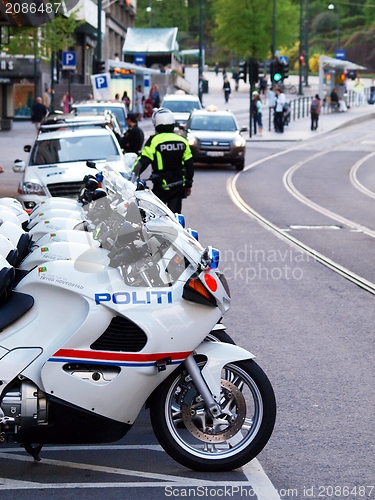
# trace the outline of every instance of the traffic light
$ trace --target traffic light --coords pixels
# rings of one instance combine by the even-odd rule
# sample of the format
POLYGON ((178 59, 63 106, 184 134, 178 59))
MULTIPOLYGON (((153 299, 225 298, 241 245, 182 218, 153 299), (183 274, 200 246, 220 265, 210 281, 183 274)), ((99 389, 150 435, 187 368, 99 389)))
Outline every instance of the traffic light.
POLYGON ((255 60, 251 60, 250 62, 249 73, 249 79, 250 83, 254 85, 255 84, 258 82, 259 78, 259 62, 255 60))
POLYGON ((283 80, 283 75, 282 70, 283 70, 282 66, 283 66, 281 62, 277 60, 274 63, 274 67, 275 71, 273 75, 273 80, 276 84, 277 83, 283 80))
POLYGON ((266 68, 266 64, 263 62, 258 62, 258 76, 259 78, 263 78, 265 74, 266 68))
POLYGON ((289 74, 289 64, 288 62, 284 62, 282 63, 281 64, 281 70, 282 78, 283 80, 288 78, 289 74))
POLYGON ((242 79, 246 84, 247 80, 247 62, 245 61, 243 61, 239 63, 239 79, 242 79))
POLYGON ((98 74, 105 73, 105 61, 94 58, 93 63, 93 74, 98 74))

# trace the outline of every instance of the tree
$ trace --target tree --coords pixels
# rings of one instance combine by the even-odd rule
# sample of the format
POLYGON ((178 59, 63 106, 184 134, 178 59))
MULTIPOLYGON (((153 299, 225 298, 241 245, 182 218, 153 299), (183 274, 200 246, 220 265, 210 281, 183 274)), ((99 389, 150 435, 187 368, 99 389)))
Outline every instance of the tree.
MULTIPOLYGON (((269 55, 272 42, 272 25, 274 0, 237 0, 235 5, 225 0, 215 0, 216 13, 215 18, 217 27, 213 31, 216 42, 222 47, 232 51, 236 56, 251 56, 257 59, 264 59, 269 55)), ((277 1, 276 20, 276 48, 283 46, 290 46, 298 38, 299 22, 299 6, 289 0, 277 1)))
POLYGON ((11 27, 10 34, 11 36, 9 45, 7 47, 7 54, 14 54, 25 55, 34 54, 35 49, 34 42, 37 36, 38 43, 36 48, 38 48, 37 55, 42 57, 49 58, 53 52, 57 52, 66 49, 75 43, 73 36, 75 29, 84 21, 77 21, 74 11, 69 17, 58 15, 50 22, 38 28, 22 27, 11 27))

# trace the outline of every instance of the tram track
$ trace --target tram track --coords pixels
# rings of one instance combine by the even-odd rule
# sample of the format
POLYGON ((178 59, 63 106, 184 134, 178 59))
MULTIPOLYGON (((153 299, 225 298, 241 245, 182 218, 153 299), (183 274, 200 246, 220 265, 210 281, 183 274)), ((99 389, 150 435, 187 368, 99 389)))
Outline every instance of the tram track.
MULTIPOLYGON (((230 178, 227 183, 227 191, 233 203, 243 212, 257 221, 264 227, 272 232, 277 236, 300 250, 304 251, 316 261, 340 275, 346 279, 372 294, 375 295, 375 284, 353 272, 349 269, 334 261, 303 242, 289 233, 284 229, 279 227, 262 215, 248 204, 241 196, 237 188, 237 182, 242 174, 252 168, 275 158, 303 148, 303 144, 270 155, 255 162, 249 165, 241 172, 239 172, 230 178)), ((348 219, 319 205, 308 198, 296 189, 293 183, 293 176, 298 169, 312 161, 333 151, 342 148, 341 144, 326 150, 326 149, 313 154, 291 166, 283 176, 283 184, 287 191, 299 201, 312 209, 353 230, 361 232, 375 239, 375 231, 348 219)), ((369 190, 358 181, 356 174, 361 165, 370 158, 375 155, 375 151, 363 157, 353 165, 350 171, 350 181, 355 187, 365 194, 375 199, 375 193, 369 190)), ((359 139, 354 139, 346 143, 346 145, 353 143, 359 139)), ((329 140, 332 140, 333 136, 331 134, 329 140)))

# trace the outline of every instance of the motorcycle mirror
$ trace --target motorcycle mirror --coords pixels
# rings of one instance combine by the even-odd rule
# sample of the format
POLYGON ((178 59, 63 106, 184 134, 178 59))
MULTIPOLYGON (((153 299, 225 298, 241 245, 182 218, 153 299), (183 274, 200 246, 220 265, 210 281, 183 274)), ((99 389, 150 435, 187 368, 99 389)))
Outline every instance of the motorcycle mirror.
POLYGON ((16 159, 13 166, 13 171, 17 173, 23 173, 25 170, 26 165, 25 162, 19 159, 16 159))
POLYGON ((87 179, 86 180, 85 185, 86 189, 90 191, 94 191, 99 187, 99 183, 98 182, 95 178, 91 177, 87 179))
POLYGON ((107 194, 105 190, 101 188, 96 188, 93 193, 92 200, 95 201, 99 199, 103 198, 107 196, 107 194))
POLYGON ((119 247, 125 246, 129 244, 135 240, 137 236, 137 234, 130 222, 125 221, 121 226, 117 234, 116 242, 116 246, 119 247))

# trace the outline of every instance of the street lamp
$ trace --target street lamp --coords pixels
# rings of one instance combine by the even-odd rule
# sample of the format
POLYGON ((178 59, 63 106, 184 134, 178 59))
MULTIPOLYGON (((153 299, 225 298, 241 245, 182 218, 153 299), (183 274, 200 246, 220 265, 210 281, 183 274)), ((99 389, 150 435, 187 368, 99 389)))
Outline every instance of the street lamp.
POLYGON ((152 0, 150 0, 150 4, 146 9, 146 10, 149 14, 149 24, 151 29, 152 25, 152 0))
POLYGON ((341 49, 340 48, 340 4, 337 3, 336 5, 334 4, 329 4, 328 7, 329 10, 335 10, 336 7, 337 9, 337 50, 341 49))

